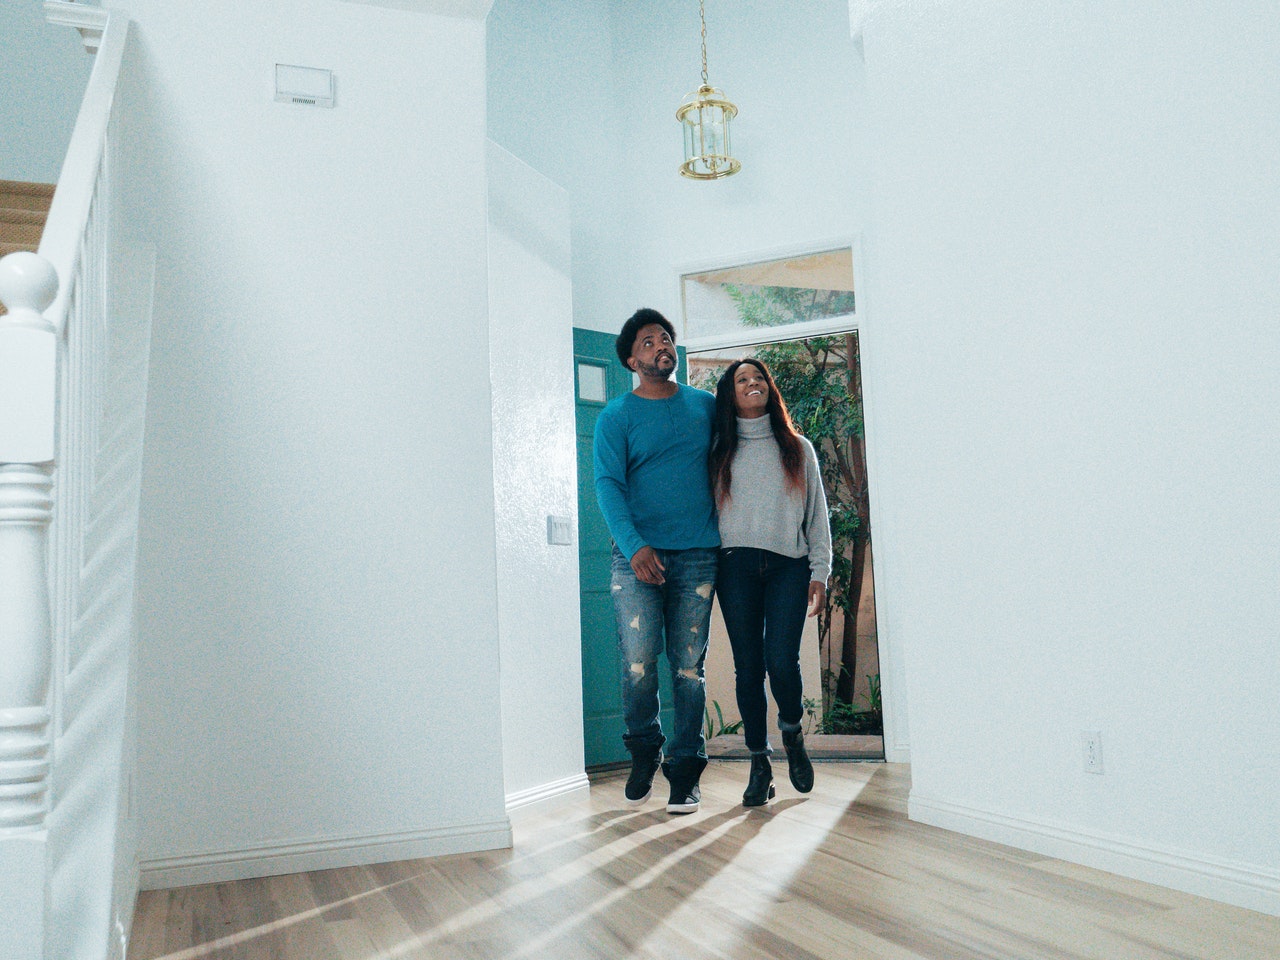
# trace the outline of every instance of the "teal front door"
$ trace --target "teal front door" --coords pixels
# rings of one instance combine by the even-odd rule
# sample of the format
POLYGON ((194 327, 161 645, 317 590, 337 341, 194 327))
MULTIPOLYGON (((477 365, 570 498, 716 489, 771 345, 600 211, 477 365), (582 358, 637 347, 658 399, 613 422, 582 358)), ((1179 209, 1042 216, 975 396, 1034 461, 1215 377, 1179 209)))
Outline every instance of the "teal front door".
MULTIPOLYGON (((614 349, 615 335, 574 328, 575 365, 581 628, 583 695, 584 761, 587 768, 629 760, 622 738, 625 729, 622 714, 617 636, 610 589, 612 541, 596 500, 592 451, 595 422, 607 402, 632 390, 632 373, 619 362, 614 349)), ((666 731, 672 728, 672 699, 669 669, 660 668, 661 723, 666 731)))

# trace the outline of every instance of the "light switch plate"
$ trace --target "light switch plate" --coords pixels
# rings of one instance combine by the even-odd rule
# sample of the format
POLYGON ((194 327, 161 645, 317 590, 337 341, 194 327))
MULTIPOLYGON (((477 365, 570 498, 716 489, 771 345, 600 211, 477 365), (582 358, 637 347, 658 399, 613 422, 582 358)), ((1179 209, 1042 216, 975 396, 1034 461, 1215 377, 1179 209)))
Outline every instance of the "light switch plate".
POLYGON ((547 515, 547 542, 551 545, 572 545, 572 522, 571 517, 547 515))

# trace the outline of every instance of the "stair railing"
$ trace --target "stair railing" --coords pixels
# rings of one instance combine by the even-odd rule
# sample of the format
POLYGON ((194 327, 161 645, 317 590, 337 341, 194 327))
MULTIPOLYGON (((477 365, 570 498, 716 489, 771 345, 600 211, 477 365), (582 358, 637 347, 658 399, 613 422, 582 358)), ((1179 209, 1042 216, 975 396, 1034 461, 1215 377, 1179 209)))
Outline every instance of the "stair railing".
POLYGON ((62 3, 101 40, 37 254, 15 253, 0 260, 0 298, 10 311, 0 318, 0 921, 6 956, 25 960, 82 957, 122 960, 137 886, 137 858, 128 793, 128 665, 133 637, 132 605, 150 315, 118 309, 118 290, 138 281, 122 275, 112 189, 119 124, 114 106, 130 22, 119 13, 62 3))

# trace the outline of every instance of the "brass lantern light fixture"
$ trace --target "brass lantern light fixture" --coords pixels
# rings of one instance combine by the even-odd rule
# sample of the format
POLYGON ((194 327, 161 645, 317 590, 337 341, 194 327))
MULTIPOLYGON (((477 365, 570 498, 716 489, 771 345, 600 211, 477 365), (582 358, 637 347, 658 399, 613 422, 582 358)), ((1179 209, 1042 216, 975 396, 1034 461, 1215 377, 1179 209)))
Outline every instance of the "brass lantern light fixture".
POLYGON ((686 96, 675 116, 682 125, 684 138, 684 160, 679 171, 682 176, 697 180, 714 180, 729 176, 741 170, 741 163, 731 155, 730 138, 730 121, 737 115, 737 107, 725 97, 722 91, 709 85, 707 65, 705 8, 704 0, 699 0, 701 25, 702 83, 698 89, 686 96))

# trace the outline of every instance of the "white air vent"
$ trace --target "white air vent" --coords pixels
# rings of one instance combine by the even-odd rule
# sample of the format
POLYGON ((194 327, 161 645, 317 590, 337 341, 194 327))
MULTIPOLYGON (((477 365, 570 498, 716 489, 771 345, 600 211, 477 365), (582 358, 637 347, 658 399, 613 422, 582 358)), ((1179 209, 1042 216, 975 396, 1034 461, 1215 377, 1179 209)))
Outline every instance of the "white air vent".
POLYGON ((333 76, 330 70, 292 65, 275 64, 275 101, 332 108, 334 104, 334 85, 333 76))

